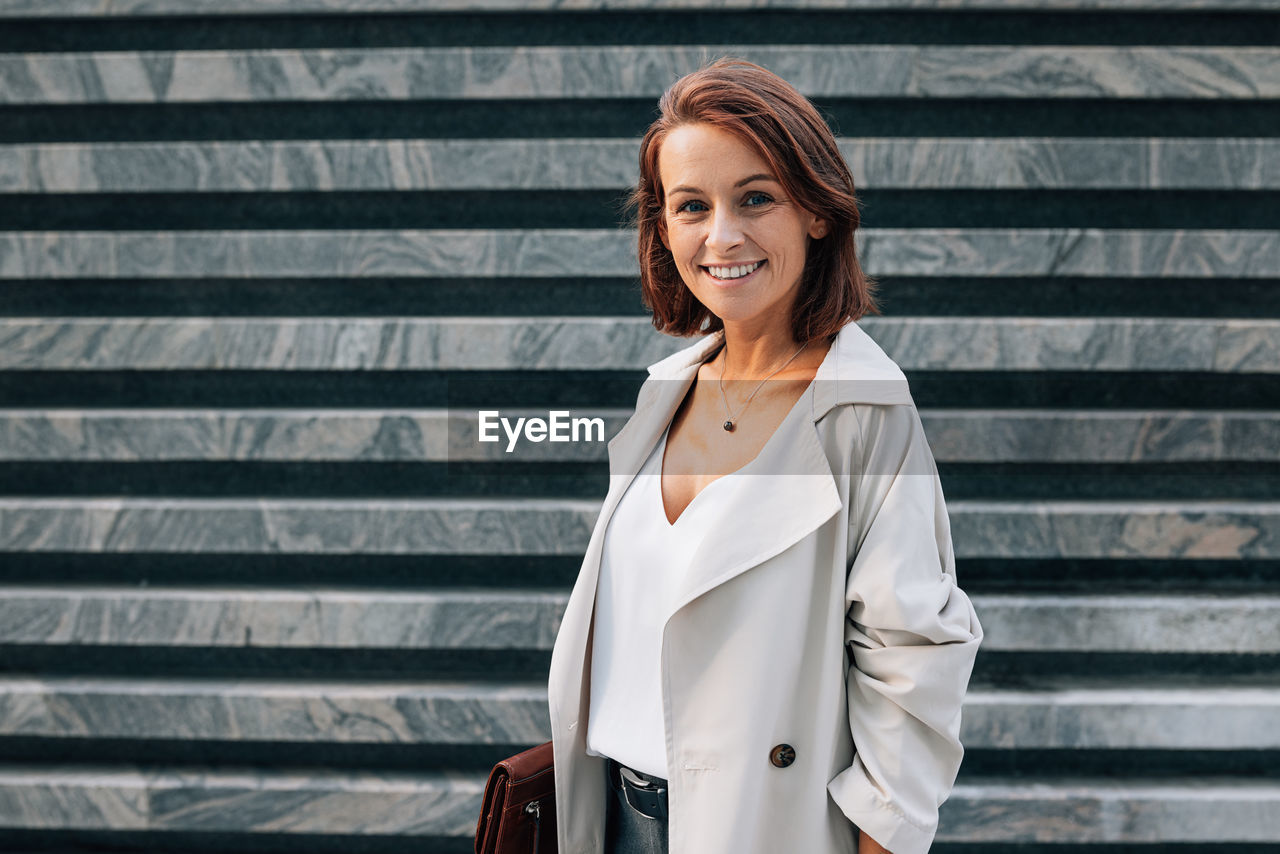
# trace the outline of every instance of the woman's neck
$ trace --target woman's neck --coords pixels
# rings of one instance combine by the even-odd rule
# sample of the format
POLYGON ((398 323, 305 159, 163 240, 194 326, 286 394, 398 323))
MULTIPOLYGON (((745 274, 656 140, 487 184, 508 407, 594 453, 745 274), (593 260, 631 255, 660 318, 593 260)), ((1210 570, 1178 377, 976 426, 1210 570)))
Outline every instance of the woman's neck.
POLYGON ((772 373, 794 356, 791 366, 803 359, 802 344, 794 339, 789 329, 781 328, 755 334, 726 327, 722 345, 716 358, 720 360, 721 374, 724 380, 760 379, 772 373))

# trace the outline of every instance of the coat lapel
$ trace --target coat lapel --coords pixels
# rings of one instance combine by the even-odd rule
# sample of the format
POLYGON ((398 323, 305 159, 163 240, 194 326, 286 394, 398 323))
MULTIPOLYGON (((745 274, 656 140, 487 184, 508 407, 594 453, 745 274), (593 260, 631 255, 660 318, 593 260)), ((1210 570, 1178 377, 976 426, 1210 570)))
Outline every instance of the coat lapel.
POLYGON ((727 490, 716 509, 718 523, 707 530, 688 567, 668 618, 696 598, 789 548, 831 518, 843 506, 828 459, 820 444, 811 413, 812 385, 797 403, 744 473, 728 477, 743 479, 737 487, 727 490))
MULTIPOLYGON (((709 532, 700 545, 668 618, 693 600, 795 544, 824 523, 843 506, 830 464, 819 439, 816 423, 834 406, 845 403, 899 404, 912 402, 903 372, 855 322, 842 328, 810 386, 751 465, 759 488, 734 490, 724 509, 724 524, 709 532)), ((634 414, 609 443, 610 485, 585 554, 583 565, 562 624, 566 649, 585 649, 589 639, 605 531, 619 501, 667 427, 707 356, 719 346, 723 333, 717 332, 649 367, 650 377, 641 388, 634 414)), ((567 678, 570 685, 580 686, 586 661, 577 657, 567 678)))
MULTIPOLYGON (((836 405, 848 403, 900 404, 912 402, 904 373, 856 323, 849 323, 839 332, 810 385, 742 477, 753 479, 742 489, 732 490, 721 509, 723 523, 708 531, 693 558, 668 618, 698 597, 786 550, 822 525, 844 506, 831 464, 821 444, 816 423, 836 405)), ((661 404, 654 407, 638 432, 643 438, 638 460, 626 460, 632 473, 646 459, 686 392, 702 360, 719 344, 723 333, 717 333, 649 368, 652 375, 680 377, 684 382, 658 383, 662 386, 679 386, 669 395, 657 393, 661 404)))

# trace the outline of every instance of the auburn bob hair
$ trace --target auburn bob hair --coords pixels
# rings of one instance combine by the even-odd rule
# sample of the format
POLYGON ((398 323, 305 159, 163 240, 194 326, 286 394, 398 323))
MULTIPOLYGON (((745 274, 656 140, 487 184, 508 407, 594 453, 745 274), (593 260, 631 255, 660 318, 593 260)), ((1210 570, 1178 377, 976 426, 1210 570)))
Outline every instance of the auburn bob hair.
POLYGON ((658 331, 679 337, 720 331, 724 324, 695 297, 682 279, 670 251, 663 245, 659 230, 666 202, 658 167, 658 153, 669 132, 683 124, 704 123, 738 136, 764 159, 793 202, 828 222, 827 235, 810 243, 792 316, 792 333, 797 342, 833 337, 843 325, 866 314, 881 314, 873 296, 876 283, 861 271, 853 236, 861 221, 852 175, 837 146, 833 132, 812 103, 782 78, 756 63, 726 55, 679 79, 660 97, 658 118, 648 128, 639 151, 640 181, 626 199, 631 224, 638 231, 638 250, 643 300, 658 331))

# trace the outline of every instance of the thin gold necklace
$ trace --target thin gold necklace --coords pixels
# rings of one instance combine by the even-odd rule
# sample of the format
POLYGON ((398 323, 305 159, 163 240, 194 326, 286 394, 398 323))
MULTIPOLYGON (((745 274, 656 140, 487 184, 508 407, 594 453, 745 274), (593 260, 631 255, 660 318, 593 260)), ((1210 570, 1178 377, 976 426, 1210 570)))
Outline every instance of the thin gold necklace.
POLYGON ((732 411, 728 403, 723 386, 723 375, 727 369, 727 346, 724 347, 725 359, 725 364, 718 381, 725 410, 729 417, 722 425, 725 431, 732 432, 736 429, 736 422, 738 418, 746 409, 763 384, 782 370, 794 360, 807 346, 809 342, 806 341, 793 355, 776 370, 759 382, 748 397, 736 416, 732 411))

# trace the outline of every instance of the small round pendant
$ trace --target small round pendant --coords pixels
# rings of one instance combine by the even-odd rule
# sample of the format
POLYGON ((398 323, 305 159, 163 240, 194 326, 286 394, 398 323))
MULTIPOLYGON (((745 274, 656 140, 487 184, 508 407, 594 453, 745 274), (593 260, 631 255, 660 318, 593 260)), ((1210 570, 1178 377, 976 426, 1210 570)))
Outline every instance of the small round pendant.
POLYGON ((734 423, 730 420, 726 420, 723 425, 723 430, 730 432, 734 431, 735 427, 734 423))

